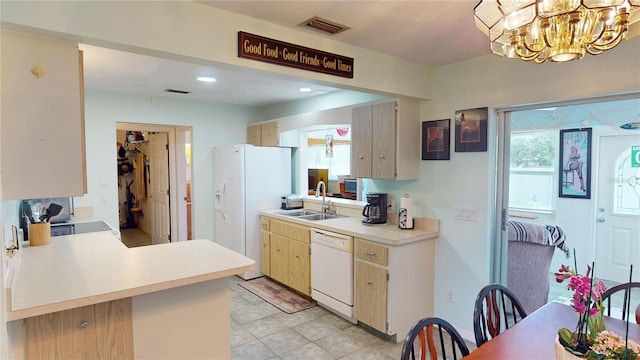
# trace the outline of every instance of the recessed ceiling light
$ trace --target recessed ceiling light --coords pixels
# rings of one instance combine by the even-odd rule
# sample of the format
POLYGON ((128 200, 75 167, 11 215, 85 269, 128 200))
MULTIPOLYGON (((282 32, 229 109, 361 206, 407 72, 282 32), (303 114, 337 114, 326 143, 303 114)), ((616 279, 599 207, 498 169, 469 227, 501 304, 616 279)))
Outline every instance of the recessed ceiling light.
POLYGON ((311 92, 312 90, 311 88, 303 87, 304 88, 300 88, 299 91, 302 92, 311 92))
POLYGON ((216 82, 217 80, 215 78, 211 77, 201 76, 203 77, 198 77, 197 80, 203 82, 216 82))

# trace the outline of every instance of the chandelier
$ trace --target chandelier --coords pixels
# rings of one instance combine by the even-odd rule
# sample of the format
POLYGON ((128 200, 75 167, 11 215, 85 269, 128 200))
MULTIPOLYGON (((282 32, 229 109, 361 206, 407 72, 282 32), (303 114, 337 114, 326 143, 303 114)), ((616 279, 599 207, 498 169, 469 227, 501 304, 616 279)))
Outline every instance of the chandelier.
POLYGON ((474 9, 475 25, 490 38, 492 52, 497 55, 541 63, 547 60, 558 62, 580 59, 587 53, 597 55, 618 45, 623 38, 630 24, 640 19, 640 0, 481 0, 474 9))

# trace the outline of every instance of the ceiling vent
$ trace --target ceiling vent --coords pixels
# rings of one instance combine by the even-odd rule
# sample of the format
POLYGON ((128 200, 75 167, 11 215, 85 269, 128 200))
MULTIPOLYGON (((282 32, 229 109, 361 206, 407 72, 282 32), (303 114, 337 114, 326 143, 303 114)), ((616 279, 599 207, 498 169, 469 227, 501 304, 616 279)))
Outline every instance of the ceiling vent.
POLYGON ((323 19, 316 16, 312 18, 301 23, 300 26, 307 27, 333 35, 345 31, 351 28, 325 19, 323 19))
POLYGON ((163 91, 170 93, 184 94, 188 94, 192 92, 190 91, 181 90, 173 89, 166 89, 163 91))

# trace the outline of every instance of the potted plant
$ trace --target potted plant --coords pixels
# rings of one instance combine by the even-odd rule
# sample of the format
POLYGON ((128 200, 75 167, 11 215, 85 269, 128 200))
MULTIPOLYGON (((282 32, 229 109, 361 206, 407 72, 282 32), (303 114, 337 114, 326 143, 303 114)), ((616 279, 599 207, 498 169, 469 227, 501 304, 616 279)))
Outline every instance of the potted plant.
POLYGON ((592 267, 588 265, 585 275, 580 275, 568 266, 562 265, 558 272, 554 274, 558 283, 569 280, 567 288, 573 291, 571 304, 578 316, 577 326, 573 331, 566 328, 559 329, 556 344, 556 359, 584 358, 601 360, 605 359, 628 360, 637 359, 640 352, 640 345, 630 340, 626 343, 619 335, 605 330, 604 315, 604 308, 602 302, 602 296, 607 288, 601 279, 594 284, 594 279, 590 275, 592 267))

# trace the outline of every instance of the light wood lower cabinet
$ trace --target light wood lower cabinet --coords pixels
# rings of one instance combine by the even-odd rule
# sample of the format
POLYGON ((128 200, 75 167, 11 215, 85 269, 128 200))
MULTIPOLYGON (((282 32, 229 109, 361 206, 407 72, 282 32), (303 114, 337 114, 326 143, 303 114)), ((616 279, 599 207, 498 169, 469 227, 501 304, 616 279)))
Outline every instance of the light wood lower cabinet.
POLYGON ((311 293, 310 274, 310 245, 300 241, 291 241, 289 244, 289 284, 294 288, 308 295, 311 293))
POLYGON ((266 275, 270 277, 270 218, 262 216, 261 219, 261 272, 266 275))
POLYGON ((388 330, 387 312, 388 282, 388 276, 389 272, 387 268, 371 264, 356 258, 355 263, 355 302, 357 305, 355 308, 355 317, 360 321, 374 328, 384 332, 388 330))
POLYGON ((271 247, 270 258, 271 264, 270 269, 272 278, 280 282, 288 285, 289 277, 288 258, 289 254, 288 250, 289 240, 281 235, 275 234, 271 234, 271 247))
POLYGON ((130 298, 117 300, 28 318, 26 322, 27 359, 133 359, 132 303, 130 298))
POLYGON ((402 341, 410 329, 418 320, 433 315, 434 293, 434 266, 435 240, 425 240, 403 245, 391 246, 358 238, 354 238, 354 315, 357 320, 378 330, 388 335, 396 335, 396 341, 402 341))
POLYGON ((270 277, 306 295, 310 296, 311 292, 310 279, 310 227, 303 226, 275 219, 270 219, 270 277))

